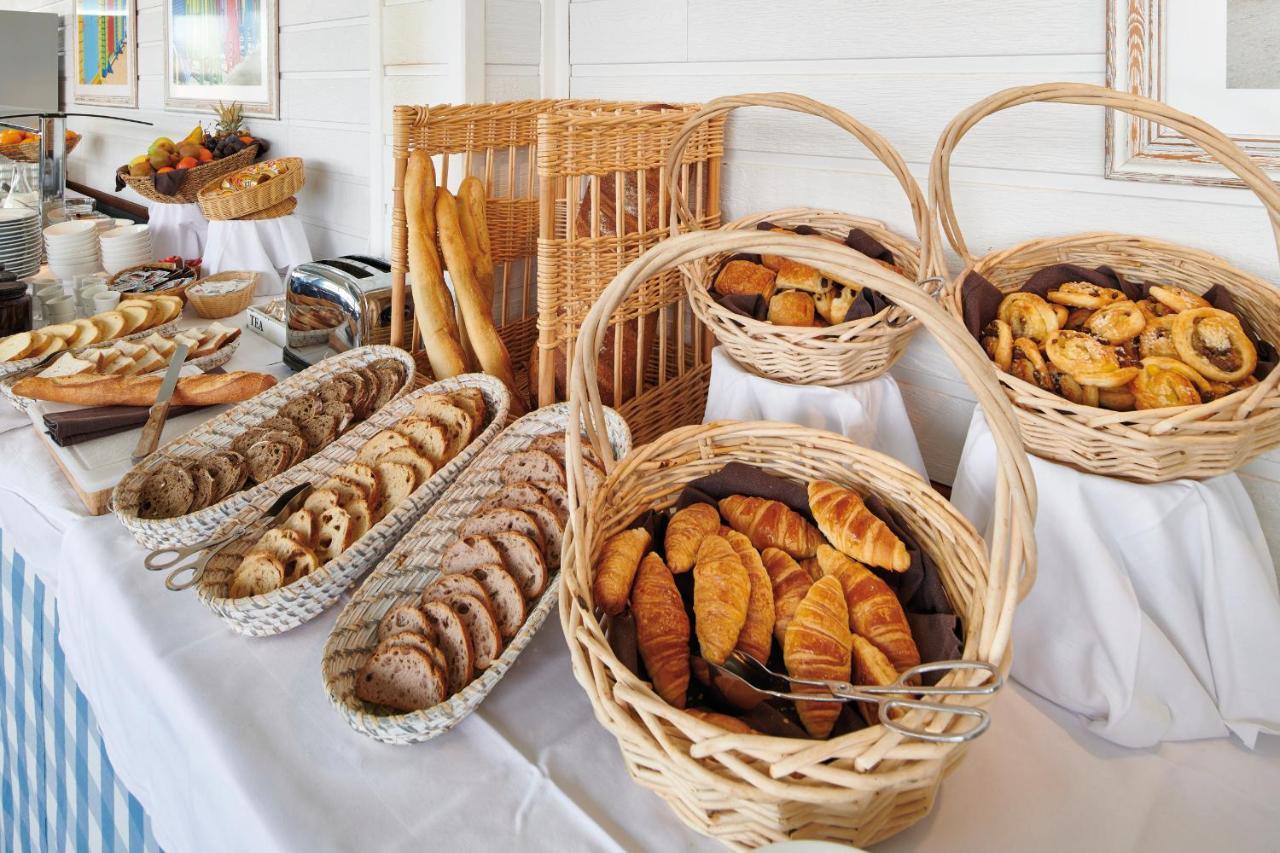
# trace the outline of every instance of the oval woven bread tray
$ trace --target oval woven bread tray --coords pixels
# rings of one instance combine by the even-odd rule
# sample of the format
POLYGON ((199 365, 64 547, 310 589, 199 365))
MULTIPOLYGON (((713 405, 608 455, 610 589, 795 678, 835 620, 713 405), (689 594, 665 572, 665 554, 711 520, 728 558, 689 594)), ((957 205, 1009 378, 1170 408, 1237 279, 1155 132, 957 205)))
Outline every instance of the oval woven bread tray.
POLYGON ((289 197, 283 201, 258 211, 239 217, 240 221, 262 220, 283 217, 293 212, 296 208, 298 203, 296 197, 289 197))
POLYGON ((141 545, 152 549, 200 544, 227 534, 245 518, 264 511, 282 493, 301 481, 306 468, 300 463, 265 482, 233 494, 219 502, 189 514, 169 519, 142 519, 137 514, 141 485, 153 468, 173 456, 198 457, 229 448, 233 440, 246 430, 275 415, 280 407, 290 399, 316 390, 320 384, 336 375, 384 358, 396 359, 406 367, 406 378, 396 397, 405 394, 413 386, 414 363, 410 354, 396 347, 375 345, 354 349, 328 358, 216 416, 193 430, 161 447, 128 472, 112 492, 111 505, 117 517, 141 545))
POLYGON ((225 271, 194 281, 184 289, 186 300, 200 317, 208 319, 222 319, 238 313, 248 308, 252 301, 261 273, 250 271, 225 271), (199 292, 195 285, 228 280, 247 280, 248 284, 243 288, 231 292, 212 295, 199 292))
POLYGON ((353 460, 367 441, 380 431, 413 414, 413 402, 424 394, 445 393, 463 388, 478 388, 484 396, 489 418, 483 430, 466 447, 338 557, 298 581, 265 594, 244 598, 228 598, 227 591, 241 559, 265 530, 266 522, 255 523, 238 541, 211 559, 196 588, 200 600, 236 632, 249 636, 267 636, 287 631, 317 616, 334 603, 363 574, 378 564, 467 466, 503 429, 509 417, 510 395, 502 381, 484 374, 466 374, 443 380, 400 397, 300 466, 305 469, 298 480, 319 484, 342 465, 353 460))
POLYGON ((259 145, 253 144, 230 156, 208 162, 187 170, 176 193, 172 195, 166 195, 156 191, 154 175, 138 177, 129 175, 127 166, 117 169, 117 176, 128 186, 140 195, 153 202, 167 204, 183 204, 196 203, 199 190, 210 182, 251 164, 257 156, 259 145))
MULTIPOLYGON (((950 162, 955 147, 980 120, 1015 106, 1043 102, 1107 107, 1147 119, 1191 139, 1242 180, 1263 204, 1280 251, 1280 187, 1229 137, 1201 120, 1156 101, 1090 84, 1048 84, 1003 90, 964 110, 947 126, 934 153, 929 184, 935 210, 943 230, 965 266, 944 292, 943 305, 956 317, 964 317, 964 280, 976 271, 1003 292, 1018 290, 1035 271, 1066 262, 1090 268, 1106 266, 1128 281, 1180 287, 1200 295, 1217 286, 1229 292, 1242 322, 1262 340, 1280 346, 1280 294, 1274 283, 1240 269, 1208 252, 1146 237, 1106 232, 1047 237, 974 257, 968 248, 957 219, 950 183, 950 162)), ((1074 403, 1057 394, 1003 372, 988 359, 987 366, 999 380, 1015 412, 1029 452, 1092 473, 1144 482, 1162 482, 1179 478, 1205 478, 1234 471, 1258 455, 1280 445, 1280 368, 1255 385, 1198 405, 1129 411, 1116 411, 1074 403)))
MULTIPOLYGON (((443 552, 455 537, 458 525, 486 499, 502 488, 498 467, 508 454, 525 448, 539 435, 565 433, 568 404, 556 404, 525 415, 504 431, 473 462, 467 472, 443 493, 431 511, 415 525, 344 607, 325 647, 322 667, 326 690, 334 707, 354 729, 377 740, 394 744, 416 743, 443 734, 475 710, 513 664, 555 605, 559 573, 555 573, 537 602, 530 602, 526 621, 495 662, 460 691, 432 708, 413 712, 384 714, 354 696, 354 678, 376 644, 377 624, 390 608, 416 599, 424 587, 439 575, 438 565, 443 552)), ((608 437, 614 453, 621 457, 630 450, 630 431, 620 415, 610 409, 604 409, 608 437)))
POLYGON ((208 182, 199 190, 197 200, 206 218, 210 220, 223 220, 240 219, 281 204, 297 194, 305 183, 304 162, 300 157, 285 157, 263 162, 260 166, 270 163, 280 163, 286 168, 282 173, 254 186, 227 193, 221 190, 220 184, 224 175, 208 182))
MULTIPOLYGON (((0 155, 16 162, 35 163, 39 161, 39 148, 40 142, 38 139, 19 143, 13 143, 5 145, 0 145, 0 155)), ((82 138, 80 134, 75 134, 65 143, 65 154, 69 155, 78 145, 82 138)))
MULTIPOLYGON (((37 400, 25 397, 13 393, 13 385, 22 378, 37 373, 32 368, 28 370, 10 374, 0 379, 0 394, 17 409, 26 413, 37 400)), ((238 348, 239 338, 237 337, 214 352, 194 359, 189 359, 185 364, 198 368, 203 372, 207 372, 226 363, 238 348)), ((109 347, 112 342, 105 342, 70 351, 75 354, 96 348, 109 347)), ((163 374, 168 364, 150 374, 163 374)))
MULTIPOLYGON (((129 341, 146 337, 155 332, 165 336, 177 332, 176 322, 171 321, 123 336, 73 349, 71 352, 76 353, 91 348, 113 343, 122 340, 129 341)), ((0 378, 17 374, 28 370, 41 362, 44 357, 32 357, 9 362, 0 363, 0 378)))

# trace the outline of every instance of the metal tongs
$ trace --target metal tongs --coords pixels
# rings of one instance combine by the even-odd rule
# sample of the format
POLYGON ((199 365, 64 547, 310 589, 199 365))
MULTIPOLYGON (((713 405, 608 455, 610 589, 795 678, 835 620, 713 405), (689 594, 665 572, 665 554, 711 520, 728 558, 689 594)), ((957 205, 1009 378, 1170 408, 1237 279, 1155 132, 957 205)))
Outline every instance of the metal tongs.
POLYGON ((212 558, 243 535, 248 529, 266 519, 272 524, 286 518, 302 506, 312 490, 310 482, 294 486, 280 495, 264 514, 250 522, 239 524, 228 533, 220 537, 189 546, 159 549, 148 554, 144 561, 144 567, 150 571, 168 571, 165 581, 166 587, 173 591, 185 590, 198 583, 206 567, 212 558), (183 580, 178 579, 185 572, 190 572, 190 577, 183 580))
POLYGON ((877 705, 880 724, 903 736, 930 742, 959 743, 973 740, 987 730, 991 721, 988 713, 981 708, 916 699, 909 696, 938 697, 992 695, 1003 686, 1003 677, 996 667, 984 661, 950 660, 921 664, 903 671, 893 684, 884 686, 855 686, 848 682, 797 678, 775 672, 750 655, 734 650, 722 666, 697 658, 730 683, 719 682, 715 686, 726 700, 747 710, 771 697, 794 701, 821 702, 858 702, 877 705), (905 725, 894 718, 895 713, 912 710, 930 711, 972 718, 975 724, 961 732, 932 732, 905 725), (982 683, 969 687, 923 686, 906 682, 924 674, 958 670, 978 671, 986 675, 982 683), (823 689, 825 693, 791 693, 793 684, 823 689))

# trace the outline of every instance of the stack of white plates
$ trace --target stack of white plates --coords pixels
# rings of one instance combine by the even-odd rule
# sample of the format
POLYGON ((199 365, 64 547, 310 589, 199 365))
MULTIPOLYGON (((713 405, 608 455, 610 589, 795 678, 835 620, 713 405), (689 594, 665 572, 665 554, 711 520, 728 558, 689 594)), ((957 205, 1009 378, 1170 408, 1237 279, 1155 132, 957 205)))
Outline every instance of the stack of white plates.
POLYGON ((98 230, 90 219, 58 223, 44 229, 47 262, 51 273, 59 279, 65 280, 96 272, 100 269, 98 238, 98 230))
POLYGON ((39 270, 41 259, 40 219, 36 211, 25 208, 2 208, 0 212, 0 265, 20 278, 24 278, 35 274, 39 270))
POLYGON ((112 275, 126 268, 153 261, 149 227, 145 224, 131 224, 105 231, 100 234, 101 253, 104 269, 112 275))

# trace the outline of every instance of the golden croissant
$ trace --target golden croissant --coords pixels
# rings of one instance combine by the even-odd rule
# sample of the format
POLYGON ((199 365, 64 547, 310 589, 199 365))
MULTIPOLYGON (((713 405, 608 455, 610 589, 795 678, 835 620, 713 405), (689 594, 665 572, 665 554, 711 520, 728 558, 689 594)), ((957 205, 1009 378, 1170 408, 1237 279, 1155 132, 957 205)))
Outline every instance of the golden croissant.
POLYGON ((657 554, 650 552, 641 562, 631 592, 631 605, 636 627, 638 648, 656 692, 668 703, 679 708, 684 708, 690 677, 689 653, 690 629, 689 619, 672 574, 657 554))
POLYGON ((899 572, 907 570, 910 565, 910 558, 904 544, 888 527, 884 522, 867 509, 861 496, 830 481, 814 480, 808 486, 810 509, 822 532, 836 549, 861 562, 899 572))
MULTIPOLYGON (((850 681, 852 636, 848 626, 848 615, 844 593, 839 580, 833 577, 825 577, 813 584, 805 598, 798 606, 786 632, 784 643, 784 661, 787 671, 792 677, 825 680, 850 681)), ((844 705, 832 702, 809 702, 801 700, 795 703, 801 722, 812 737, 825 739, 830 733, 844 705)), ((821 693, 822 688, 792 684, 794 692, 821 693)))
POLYGON ((778 501, 752 496, 732 495, 719 501, 720 512, 732 528, 746 535, 757 550, 775 546, 797 559, 813 556, 818 545, 822 543, 822 535, 800 515, 778 501))
POLYGON ((693 571, 695 629, 702 657, 713 663, 722 664, 736 645, 742 628, 746 620, 750 595, 750 581, 746 570, 730 545, 719 535, 704 537, 697 554, 693 571))
POLYGON ((849 613, 849 624, 852 631, 864 637, 884 653, 896 670, 901 671, 920 664, 920 656, 903 609, 896 595, 886 583, 867 568, 829 546, 819 546, 817 557, 825 576, 835 576, 840 582, 844 591, 849 613))
POLYGON ((770 578, 775 611, 774 634, 780 646, 784 642, 786 630, 798 605, 806 595, 814 580, 798 563, 782 550, 775 548, 768 548, 761 552, 762 562, 770 578))
POLYGON ((643 528, 631 528, 617 533, 606 541, 596 565, 593 587, 593 601, 609 615, 616 615, 621 612, 627 601, 635 574, 642 558, 651 541, 651 535, 643 528))
POLYGON ((759 553, 751 544, 746 535, 731 530, 724 538, 734 550, 747 572, 750 584, 747 617, 738 637, 736 648, 763 662, 767 662, 771 653, 775 615, 772 585, 759 553))
MULTIPOLYGON (((885 686, 895 683, 899 674, 884 653, 864 637, 855 634, 852 636, 853 680, 854 685, 885 686)), ((875 705, 865 704, 861 707, 864 718, 872 725, 878 724, 878 709, 875 705)), ((900 698, 911 698, 904 694, 900 698)))
POLYGON ((664 541, 665 554, 667 564, 673 573, 682 573, 692 569, 699 544, 704 537, 716 533, 720 527, 720 516, 715 507, 704 503, 695 503, 676 512, 671 518, 667 526, 664 541))

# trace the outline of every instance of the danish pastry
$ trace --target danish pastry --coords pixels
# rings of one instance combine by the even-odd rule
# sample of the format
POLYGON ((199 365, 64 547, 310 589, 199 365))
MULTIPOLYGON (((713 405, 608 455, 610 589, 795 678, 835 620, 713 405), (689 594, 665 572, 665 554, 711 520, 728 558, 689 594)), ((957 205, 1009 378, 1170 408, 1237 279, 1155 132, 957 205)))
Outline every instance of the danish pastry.
POLYGON ((1154 356, 1142 360, 1142 366, 1152 366, 1171 371, 1181 374, 1193 383, 1199 392, 1209 392, 1211 388, 1211 383, 1193 368, 1185 363, 1175 358, 1154 356))
POLYGON ((1067 319, 1060 328, 1076 331, 1082 331, 1086 322, 1092 317, 1094 310, 1086 308, 1074 308, 1069 313, 1067 319))
POLYGON ((1135 407, 1140 410, 1192 405, 1200 404, 1201 399, 1194 383, 1183 374, 1155 365, 1145 363, 1132 383, 1135 407))
POLYGON ((1082 385, 1073 377, 1050 363, 1049 371, 1058 393, 1069 401, 1078 404, 1096 406, 1099 402, 1099 389, 1093 386, 1082 385))
POLYGON ((1252 374, 1257 365, 1257 352, 1255 346, 1245 333, 1239 319, 1230 313, 1209 307, 1180 311, 1173 320, 1172 338, 1179 357, 1207 379, 1229 383, 1237 382, 1252 374))
POLYGON ((1121 291, 1092 284, 1087 282, 1066 282, 1047 294, 1048 301, 1077 308, 1097 309, 1127 298, 1121 291))
POLYGON ((1003 297, 997 313, 997 318, 1008 325, 1014 338, 1028 338, 1038 342, 1044 342, 1051 333, 1059 328, 1058 317, 1050 305, 1038 294, 1027 292, 1016 292, 1003 297))
POLYGON ((1182 287, 1154 285, 1148 289, 1149 297, 1155 302, 1164 306, 1175 312, 1211 307, 1209 302, 1202 297, 1182 287))
POLYGON ((1118 344, 1138 336, 1146 326, 1146 319, 1136 304, 1127 300, 1122 300, 1103 307, 1094 312, 1084 324, 1084 330, 1110 343, 1118 344))
POLYGON ((1172 338, 1173 324, 1173 318, 1169 316, 1158 316, 1149 319, 1146 326, 1138 338, 1139 358, 1144 358, 1160 356, 1178 358, 1178 352, 1172 338))
POLYGON ((1047 366, 1035 342, 1027 338, 1019 337, 1013 343, 1011 365, 1008 372, 1014 376, 1027 382, 1049 390, 1054 388, 1047 366))
POLYGON ((815 294, 813 298, 818 315, 831 325, 838 325, 845 322, 856 298, 857 291, 849 287, 841 285, 836 285, 825 289, 815 294))
POLYGON ((996 318, 983 329, 981 342, 988 355, 1002 371, 1008 372, 1011 366, 1013 350, 1013 337, 1009 324, 996 318))
POLYGON ((1045 351, 1050 361, 1063 372, 1076 376, 1082 373, 1098 373, 1118 370, 1120 366, 1118 357, 1113 348, 1108 347, 1092 335, 1082 332, 1062 330, 1052 334, 1046 343, 1045 351))

